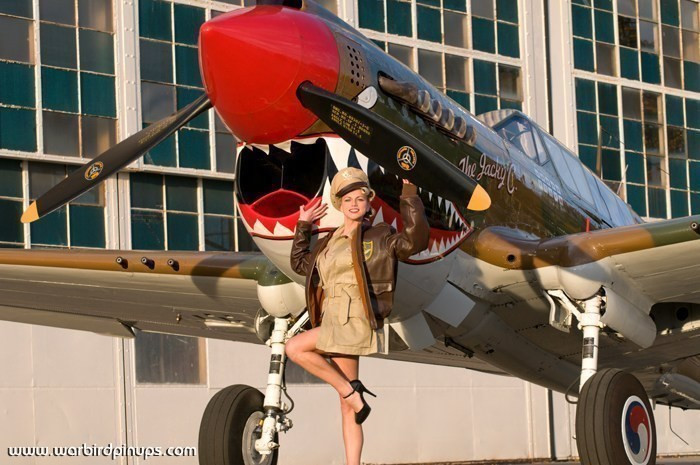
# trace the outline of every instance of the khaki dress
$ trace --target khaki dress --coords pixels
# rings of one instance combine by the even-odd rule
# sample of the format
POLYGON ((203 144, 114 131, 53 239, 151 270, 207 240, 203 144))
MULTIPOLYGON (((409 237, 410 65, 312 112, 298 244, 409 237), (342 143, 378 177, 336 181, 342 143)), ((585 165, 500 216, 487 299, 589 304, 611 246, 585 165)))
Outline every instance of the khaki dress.
POLYGON ((354 232, 349 236, 342 234, 342 224, 335 232, 322 252, 318 254, 317 262, 324 293, 319 337, 315 347, 325 352, 353 355, 365 355, 378 352, 378 336, 384 336, 379 331, 375 331, 371 328, 362 303, 359 286, 353 269, 351 248, 354 232))

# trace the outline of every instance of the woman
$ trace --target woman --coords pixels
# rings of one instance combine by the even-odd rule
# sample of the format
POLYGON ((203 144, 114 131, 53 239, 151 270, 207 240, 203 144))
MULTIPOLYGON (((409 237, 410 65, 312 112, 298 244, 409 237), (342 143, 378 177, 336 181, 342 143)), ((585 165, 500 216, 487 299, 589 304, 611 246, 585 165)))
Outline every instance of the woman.
POLYGON ((306 298, 312 329, 296 335, 286 343, 286 352, 288 357, 309 372, 330 384, 339 393, 347 465, 360 465, 363 436, 361 424, 368 416, 370 409, 363 397, 364 392, 374 396, 358 379, 359 356, 378 352, 384 343, 381 330, 384 318, 391 312, 398 259, 405 259, 427 248, 429 235, 429 227, 416 187, 405 180, 399 205, 405 229, 398 233, 386 223, 379 223, 373 226, 367 221, 371 215, 370 202, 375 194, 369 185, 367 175, 361 170, 350 167, 340 170, 334 177, 331 184, 331 204, 345 215, 343 224, 318 241, 310 251, 312 224, 326 215, 327 204, 317 203, 301 207, 291 254, 291 265, 296 272, 306 276, 306 298))

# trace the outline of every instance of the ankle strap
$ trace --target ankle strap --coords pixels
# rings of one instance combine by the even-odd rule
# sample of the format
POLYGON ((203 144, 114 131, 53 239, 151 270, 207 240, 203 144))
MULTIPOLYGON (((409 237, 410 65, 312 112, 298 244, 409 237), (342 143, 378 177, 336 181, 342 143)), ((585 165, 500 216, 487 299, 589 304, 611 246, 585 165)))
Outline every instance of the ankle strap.
POLYGON ((356 390, 354 386, 353 389, 348 395, 344 396, 343 395, 343 399, 350 397, 352 394, 356 392, 356 390))

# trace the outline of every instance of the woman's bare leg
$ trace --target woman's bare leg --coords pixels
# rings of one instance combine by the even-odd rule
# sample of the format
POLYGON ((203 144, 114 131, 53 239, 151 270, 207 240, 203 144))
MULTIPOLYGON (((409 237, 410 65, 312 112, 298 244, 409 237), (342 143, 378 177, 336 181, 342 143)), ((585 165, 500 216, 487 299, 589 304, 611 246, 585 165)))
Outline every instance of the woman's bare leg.
MULTIPOLYGON (((346 465, 361 465, 361 455, 363 444, 363 431, 361 425, 356 424, 355 419, 355 411, 350 403, 340 395, 340 403, 342 418, 342 427, 346 456, 346 465)), ((353 380, 358 378, 359 362, 359 356, 343 355, 333 355, 331 358, 331 364, 335 365, 347 380, 353 380)), ((359 398, 359 394, 355 393, 349 398, 356 398, 361 402, 359 398)))
MULTIPOLYGON (((352 387, 347 379, 317 351, 316 347, 316 343, 320 329, 320 326, 298 334, 292 337, 286 344, 285 350, 288 357, 307 371, 331 385, 338 393, 341 397, 348 394, 352 391, 352 387)), ((362 406, 359 400, 359 404, 352 402, 358 411, 362 406)), ((353 395, 353 399, 359 396, 353 395)))

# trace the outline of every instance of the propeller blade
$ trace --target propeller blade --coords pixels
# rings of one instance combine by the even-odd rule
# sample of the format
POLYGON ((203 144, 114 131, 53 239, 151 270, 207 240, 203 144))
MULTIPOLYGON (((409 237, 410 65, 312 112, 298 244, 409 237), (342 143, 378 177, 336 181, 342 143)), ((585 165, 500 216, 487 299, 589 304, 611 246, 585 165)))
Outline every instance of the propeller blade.
POLYGON ((67 177, 33 202, 22 215, 21 222, 30 223, 50 213, 103 181, 109 176, 130 163, 161 142, 198 115, 213 106, 205 93, 197 99, 174 114, 152 124, 112 147, 96 158, 74 171, 67 177))
POLYGON ((480 185, 435 151, 413 136, 380 116, 351 101, 313 85, 308 81, 301 84, 297 90, 297 96, 303 106, 312 112, 343 139, 356 149, 392 173, 453 202, 455 206, 462 207, 475 211, 487 210, 491 203, 490 196, 480 185))

